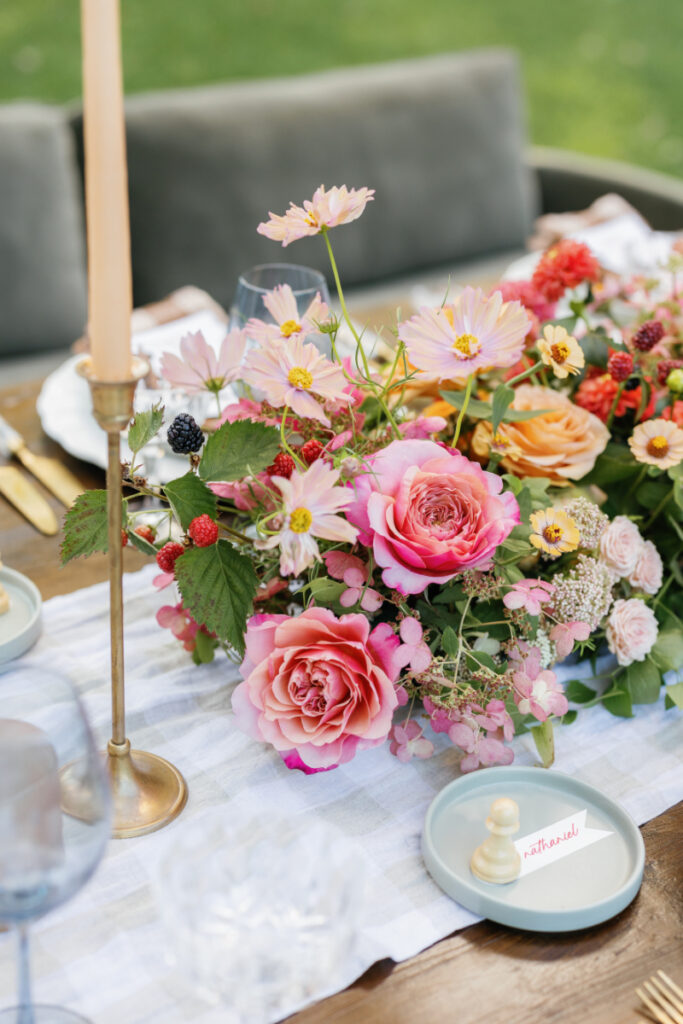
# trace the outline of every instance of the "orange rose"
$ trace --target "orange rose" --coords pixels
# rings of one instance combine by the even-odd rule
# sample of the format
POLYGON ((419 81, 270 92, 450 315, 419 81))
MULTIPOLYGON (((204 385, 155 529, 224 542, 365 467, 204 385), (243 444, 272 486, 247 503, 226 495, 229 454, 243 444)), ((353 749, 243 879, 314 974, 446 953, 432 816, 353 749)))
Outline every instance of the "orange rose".
MULTIPOLYGON (((501 461, 502 466, 509 472, 521 477, 547 477, 557 484, 565 484, 582 478, 593 468, 596 458, 605 448, 610 436, 608 429, 595 415, 576 405, 565 395, 550 388, 523 384, 517 388, 511 408, 519 411, 546 409, 551 411, 528 420, 499 425, 494 449, 506 453, 501 461)), ((490 423, 482 421, 477 425, 472 440, 472 446, 477 456, 487 455, 491 446, 492 430, 490 423)))

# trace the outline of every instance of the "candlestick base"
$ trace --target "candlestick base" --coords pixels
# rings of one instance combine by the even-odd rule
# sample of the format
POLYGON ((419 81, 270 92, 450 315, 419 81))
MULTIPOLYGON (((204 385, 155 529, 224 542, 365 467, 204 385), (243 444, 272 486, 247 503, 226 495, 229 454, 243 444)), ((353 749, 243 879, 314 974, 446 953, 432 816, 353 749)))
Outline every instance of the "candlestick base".
POLYGON ((187 787, 183 776, 170 762, 155 754, 131 749, 127 740, 121 747, 110 742, 105 761, 105 769, 110 779, 113 807, 112 838, 127 838, 153 832, 163 827, 179 815, 187 802, 187 787))

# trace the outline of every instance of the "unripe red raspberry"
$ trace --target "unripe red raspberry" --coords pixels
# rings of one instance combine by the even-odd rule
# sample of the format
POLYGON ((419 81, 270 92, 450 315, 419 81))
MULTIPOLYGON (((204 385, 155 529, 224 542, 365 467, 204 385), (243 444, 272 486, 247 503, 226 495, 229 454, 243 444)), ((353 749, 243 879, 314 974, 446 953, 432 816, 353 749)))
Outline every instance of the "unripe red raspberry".
POLYGON ((156 560, 159 567, 163 572, 170 573, 174 572, 175 561, 184 553, 184 548, 182 544, 175 542, 168 542, 156 553, 156 560))
POLYGON ((280 476, 289 479, 295 469, 295 462, 290 454, 283 452, 279 452, 276 456, 272 464, 266 471, 272 476, 280 476))
POLYGON ((648 352, 661 340, 665 333, 661 322, 654 320, 642 324, 633 337, 632 342, 635 348, 643 352, 648 352))
POLYGON ((215 544, 218 538, 218 524, 207 514, 202 514, 191 521, 188 530, 189 535, 197 547, 206 547, 215 544))
POLYGON ((629 352, 621 351, 615 351, 610 354, 607 365, 607 369, 612 379, 619 383, 626 381, 631 375, 634 364, 633 357, 629 352))
POLYGON ((135 528, 134 532, 143 539, 153 545, 155 538, 155 532, 151 526, 147 524, 142 524, 135 528))
POLYGON ((312 465, 321 455, 324 449, 324 448, 320 441, 315 439, 311 439, 304 444, 300 450, 300 454, 308 466, 312 465))
POLYGON ((667 383, 667 379, 672 370, 676 369, 683 368, 683 360, 662 360, 657 365, 657 382, 663 387, 665 387, 667 383))
POLYGON ((125 547, 128 543, 128 536, 126 530, 122 529, 121 529, 121 544, 122 548, 125 547))

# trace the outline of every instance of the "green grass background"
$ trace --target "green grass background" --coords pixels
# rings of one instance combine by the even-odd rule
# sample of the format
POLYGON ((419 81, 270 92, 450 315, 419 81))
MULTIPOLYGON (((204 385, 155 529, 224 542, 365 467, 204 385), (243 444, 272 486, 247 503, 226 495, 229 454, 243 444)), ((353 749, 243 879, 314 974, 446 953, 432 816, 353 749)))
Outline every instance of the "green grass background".
MULTIPOLYGON (((309 70, 489 45, 507 45, 519 51, 528 100, 532 141, 625 160, 683 177, 683 0, 461 0, 151 0, 122 0, 124 71, 127 92, 244 78, 293 74, 309 70)), ((80 91, 79 0, 0 0, 0 102, 21 97, 59 102, 77 97, 80 91)))

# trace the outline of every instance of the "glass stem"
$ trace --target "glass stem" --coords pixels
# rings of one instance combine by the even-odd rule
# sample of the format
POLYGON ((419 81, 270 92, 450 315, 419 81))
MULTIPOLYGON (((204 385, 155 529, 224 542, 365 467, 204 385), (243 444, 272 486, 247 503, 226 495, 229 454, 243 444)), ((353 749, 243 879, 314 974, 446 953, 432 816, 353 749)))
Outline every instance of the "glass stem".
POLYGON ((16 1024, 34 1024, 34 1018, 31 994, 31 985, 28 924, 22 923, 17 926, 17 942, 18 994, 19 1010, 16 1024))

